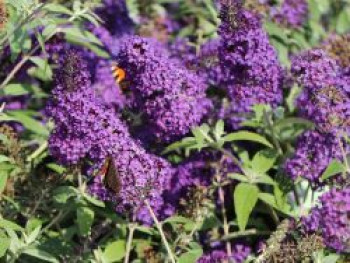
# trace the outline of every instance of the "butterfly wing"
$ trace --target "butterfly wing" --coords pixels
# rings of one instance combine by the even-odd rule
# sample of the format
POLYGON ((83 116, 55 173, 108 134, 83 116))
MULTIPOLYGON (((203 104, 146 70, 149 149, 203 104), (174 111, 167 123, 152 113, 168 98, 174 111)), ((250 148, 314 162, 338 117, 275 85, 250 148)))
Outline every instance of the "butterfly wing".
POLYGON ((108 170, 109 164, 111 160, 111 158, 109 157, 107 157, 106 160, 105 160, 103 165, 99 171, 97 175, 99 175, 103 177, 105 177, 106 174, 108 170))
POLYGON ((126 74, 125 70, 124 70, 116 65, 115 63, 111 68, 113 76, 118 84, 119 84, 125 79, 126 75, 126 74))
POLYGON ((105 174, 104 181, 105 186, 109 189, 116 194, 118 194, 119 193, 121 188, 121 184, 118 172, 114 162, 112 158, 109 158, 109 162, 107 170, 105 174))

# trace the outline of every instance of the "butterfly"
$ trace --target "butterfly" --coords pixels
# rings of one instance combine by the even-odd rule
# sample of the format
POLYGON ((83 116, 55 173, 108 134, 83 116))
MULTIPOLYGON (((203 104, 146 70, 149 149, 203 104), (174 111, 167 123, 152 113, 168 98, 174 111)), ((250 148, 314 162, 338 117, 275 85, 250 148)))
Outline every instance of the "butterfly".
POLYGON ((121 189, 121 184, 119 176, 119 174, 115 165, 114 161, 111 156, 108 156, 105 161, 101 169, 98 174, 102 176, 103 178, 103 182, 106 188, 115 193, 115 194, 119 194, 119 193, 121 189))
POLYGON ((123 89, 121 90, 126 90, 128 86, 129 82, 125 80, 126 78, 126 71, 120 67, 119 67, 117 63, 113 62, 115 63, 112 63, 111 69, 114 79, 115 77, 116 83, 123 89))

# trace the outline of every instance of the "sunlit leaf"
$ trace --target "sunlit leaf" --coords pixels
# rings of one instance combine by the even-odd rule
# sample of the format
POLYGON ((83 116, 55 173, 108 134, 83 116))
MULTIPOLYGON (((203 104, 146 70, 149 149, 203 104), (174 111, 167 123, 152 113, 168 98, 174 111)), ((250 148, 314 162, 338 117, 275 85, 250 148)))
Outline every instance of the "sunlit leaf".
POLYGON ((125 253, 125 248, 126 244, 124 240, 118 240, 108 244, 103 253, 104 255, 104 257, 109 263, 121 261, 120 260, 124 257, 125 253))
POLYGON ((191 250, 183 254, 179 257, 177 262, 180 263, 190 263, 197 262, 198 259, 202 256, 203 252, 203 250, 201 249, 193 249, 195 250, 191 250))
POLYGON ((267 139, 260 135, 256 133, 248 131, 241 131, 237 132, 231 133, 225 136, 224 139, 226 142, 243 141, 248 141, 260 143, 271 148, 273 148, 273 146, 267 139))
POLYGON ((242 232, 244 230, 248 222, 248 220, 252 211, 255 206, 258 199, 259 190, 257 186, 245 183, 241 183, 236 186, 234 193, 234 203, 237 220, 239 228, 242 232))
POLYGON ((28 248, 23 251, 23 253, 29 255, 38 259, 40 259, 46 262, 59 263, 59 261, 52 255, 50 253, 37 248, 28 248))
POLYGON ((346 167, 340 162, 337 160, 333 160, 328 166, 321 176, 321 180, 326 180, 334 176, 342 173, 346 171, 346 167))
POLYGON ((85 236, 89 234, 91 229, 92 224, 94 220, 94 215, 95 217, 94 211, 87 207, 79 207, 77 210, 77 222, 80 235, 85 236))

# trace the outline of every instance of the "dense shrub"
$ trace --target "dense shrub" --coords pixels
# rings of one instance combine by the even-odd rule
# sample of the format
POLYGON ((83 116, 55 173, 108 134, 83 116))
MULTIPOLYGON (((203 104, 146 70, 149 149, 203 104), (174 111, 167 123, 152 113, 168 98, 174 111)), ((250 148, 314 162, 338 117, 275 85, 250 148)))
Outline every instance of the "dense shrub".
POLYGON ((343 0, 284 0, 278 1, 246 0, 173 0, 113 0, 75 1, 0 0, 0 105, 0 262, 167 262, 194 263, 237 262, 350 262, 350 244, 350 17, 350 2, 343 0))

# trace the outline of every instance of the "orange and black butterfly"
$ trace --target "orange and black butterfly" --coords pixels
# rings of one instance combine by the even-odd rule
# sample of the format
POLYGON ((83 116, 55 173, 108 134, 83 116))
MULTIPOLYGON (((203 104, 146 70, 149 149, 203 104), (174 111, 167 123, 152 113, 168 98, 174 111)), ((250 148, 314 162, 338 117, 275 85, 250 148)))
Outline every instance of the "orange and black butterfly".
POLYGON ((117 83, 122 89, 122 90, 126 90, 128 86, 128 82, 126 80, 126 71, 120 67, 119 67, 117 63, 112 63, 111 69, 112 71, 113 76, 115 79, 117 83))
POLYGON ((106 159, 104 164, 98 174, 102 176, 105 187, 116 194, 120 194, 119 193, 121 189, 121 184, 118 172, 114 162, 111 156, 108 156, 106 159))

